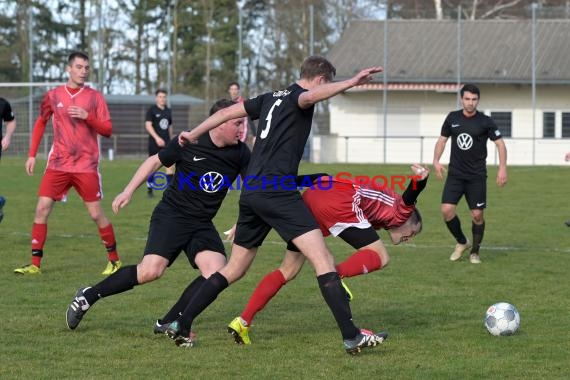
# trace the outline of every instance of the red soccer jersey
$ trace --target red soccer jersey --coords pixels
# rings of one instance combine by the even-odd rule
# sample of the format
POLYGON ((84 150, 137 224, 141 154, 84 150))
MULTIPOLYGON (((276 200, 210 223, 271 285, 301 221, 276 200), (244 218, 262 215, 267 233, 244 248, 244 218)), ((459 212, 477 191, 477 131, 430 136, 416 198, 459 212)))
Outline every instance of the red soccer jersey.
POLYGON ((318 222, 324 236, 332 235, 337 236, 348 227, 367 228, 371 226, 375 229, 390 228, 396 227, 404 223, 410 216, 416 205, 406 206, 401 195, 389 189, 378 190, 365 186, 359 186, 349 181, 333 181, 331 185, 323 176, 320 181, 311 188, 307 189, 303 194, 304 201, 318 222))
POLYGON ((82 88, 77 93, 71 93, 67 87, 64 85, 48 91, 42 102, 40 118, 46 123, 51 117, 54 134, 53 143, 49 153, 47 168, 54 170, 79 173, 98 172, 99 156, 99 143, 97 131, 84 120, 70 117, 67 110, 71 106, 78 106, 87 111, 90 117, 100 121, 110 121, 110 115, 105 101, 101 93, 87 86, 82 88))

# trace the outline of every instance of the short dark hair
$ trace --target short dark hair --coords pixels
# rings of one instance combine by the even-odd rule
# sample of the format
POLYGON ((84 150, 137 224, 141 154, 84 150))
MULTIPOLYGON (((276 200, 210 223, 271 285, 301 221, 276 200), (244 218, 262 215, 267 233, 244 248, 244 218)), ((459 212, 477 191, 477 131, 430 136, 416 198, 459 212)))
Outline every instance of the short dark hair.
POLYGON ((423 226, 422 221, 422 217, 418 209, 416 208, 415 207, 409 219, 413 225, 419 225, 419 231, 418 229, 417 233, 420 233, 422 229, 423 226))
POLYGON ((229 107, 237 103, 233 101, 226 99, 220 99, 214 103, 210 109, 209 114, 210 116, 222 109, 225 108, 229 107))
POLYGON ((156 96, 160 93, 164 93, 165 95, 169 95, 168 94, 167 90, 166 90, 162 88, 158 88, 155 92, 155 96, 156 96))
POLYGON ((479 97, 480 97, 480 91, 478 87, 476 85, 472 84, 466 84, 461 88, 460 93, 460 94, 462 98, 465 92, 469 92, 475 94, 479 97))
POLYGON ((71 65, 76 58, 80 58, 84 60, 89 60, 89 56, 85 53, 77 51, 73 52, 68 56, 68 65, 71 66, 71 65))
POLYGON ((310 80, 318 76, 324 76, 329 82, 333 80, 336 74, 336 70, 334 66, 324 57, 314 55, 316 56, 311 56, 305 59, 301 66, 300 77, 302 79, 306 79, 310 80))
POLYGON ((232 81, 234 82, 230 82, 228 86, 228 89, 235 85, 235 87, 236 85, 239 90, 240 88, 240 86, 238 82, 232 81))

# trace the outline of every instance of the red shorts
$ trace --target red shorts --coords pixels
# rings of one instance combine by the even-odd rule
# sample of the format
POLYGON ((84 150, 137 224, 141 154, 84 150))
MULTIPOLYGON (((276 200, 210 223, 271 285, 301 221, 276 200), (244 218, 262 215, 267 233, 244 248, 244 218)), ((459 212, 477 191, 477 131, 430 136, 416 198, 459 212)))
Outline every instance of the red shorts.
POLYGON ((99 172, 79 173, 74 173, 47 169, 44 174, 39 187, 38 196, 48 197, 60 202, 66 197, 68 190, 73 186, 84 202, 93 202, 101 200, 103 195, 102 193, 101 178, 99 172))
POLYGON ((370 223, 365 216, 360 206, 360 197, 353 188, 348 188, 346 183, 333 183, 332 188, 328 189, 316 187, 307 189, 303 194, 303 198, 307 206, 317 221, 324 236, 332 235, 337 236, 347 228, 352 227, 363 229, 371 227, 370 223))

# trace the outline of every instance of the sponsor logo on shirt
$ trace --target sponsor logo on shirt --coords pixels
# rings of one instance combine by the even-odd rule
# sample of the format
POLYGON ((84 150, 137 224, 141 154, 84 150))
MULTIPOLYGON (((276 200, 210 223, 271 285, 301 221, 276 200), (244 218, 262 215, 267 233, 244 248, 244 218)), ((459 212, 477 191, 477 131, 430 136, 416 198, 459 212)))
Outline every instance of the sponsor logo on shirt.
POLYGON ((473 143, 473 139, 469 134, 465 133, 461 133, 457 138, 457 146, 462 150, 468 150, 472 147, 473 143))

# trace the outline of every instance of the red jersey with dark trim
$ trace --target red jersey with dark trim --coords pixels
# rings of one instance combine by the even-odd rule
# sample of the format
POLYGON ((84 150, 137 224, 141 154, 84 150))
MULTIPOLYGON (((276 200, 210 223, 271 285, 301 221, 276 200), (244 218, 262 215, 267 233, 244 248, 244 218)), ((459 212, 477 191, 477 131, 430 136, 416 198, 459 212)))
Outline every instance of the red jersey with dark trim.
POLYGON ((90 116, 100 121, 110 121, 110 114, 103 96, 100 92, 86 86, 75 93, 70 92, 67 86, 63 85, 47 92, 42 102, 40 117, 46 123, 51 117, 54 135, 53 144, 49 152, 47 168, 54 170, 79 173, 88 172, 97 172, 99 161, 99 145, 98 134, 95 129, 87 124, 86 120, 70 117, 67 111, 70 106, 77 106, 87 111, 90 116))
POLYGON ((416 205, 407 206, 404 202, 401 195, 390 189, 377 190, 367 186, 360 186, 348 181, 329 181, 326 177, 322 177, 312 188, 308 188, 303 194, 304 201, 319 224, 324 236, 332 235, 337 236, 343 231, 350 227, 365 229, 371 226, 376 230, 386 228, 392 228, 402 225, 411 215, 416 205))

